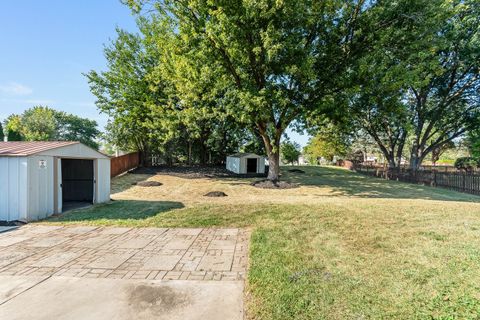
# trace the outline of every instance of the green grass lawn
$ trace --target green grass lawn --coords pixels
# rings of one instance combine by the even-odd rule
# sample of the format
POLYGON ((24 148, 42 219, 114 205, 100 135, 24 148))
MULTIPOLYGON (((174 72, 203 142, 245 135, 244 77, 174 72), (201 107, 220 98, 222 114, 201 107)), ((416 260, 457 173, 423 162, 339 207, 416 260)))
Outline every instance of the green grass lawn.
POLYGON ((117 186, 124 185, 114 197, 118 200, 110 203, 72 212, 49 220, 48 223, 79 223, 83 224, 176 227, 250 227, 252 232, 247 290, 248 318, 260 319, 480 319, 480 198, 445 190, 366 177, 340 169, 329 168, 303 167, 305 174, 291 174, 284 168, 284 179, 301 183, 304 187, 288 190, 259 190, 241 181, 214 179, 185 179, 163 176, 141 178, 158 179, 166 183, 159 189, 157 197, 153 189, 144 200, 140 190, 131 187, 128 179, 137 179, 132 175, 124 177, 113 183, 117 186), (221 188, 230 195, 223 199, 205 199, 191 190, 221 188), (174 187, 181 187, 182 192, 176 192, 174 187))

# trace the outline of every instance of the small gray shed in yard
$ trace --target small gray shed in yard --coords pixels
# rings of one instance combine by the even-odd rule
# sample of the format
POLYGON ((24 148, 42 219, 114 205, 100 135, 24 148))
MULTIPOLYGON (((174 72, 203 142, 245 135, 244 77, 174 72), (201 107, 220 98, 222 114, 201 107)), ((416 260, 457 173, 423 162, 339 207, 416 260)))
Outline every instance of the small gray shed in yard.
POLYGON ((229 171, 239 174, 265 174, 265 157, 252 153, 237 153, 227 156, 226 167, 229 171))
POLYGON ((78 142, 53 141, 51 142, 0 142, 0 221, 26 220, 31 221, 45 218, 56 213, 62 213, 65 209, 86 204, 106 202, 110 200, 110 158, 105 155, 78 142))

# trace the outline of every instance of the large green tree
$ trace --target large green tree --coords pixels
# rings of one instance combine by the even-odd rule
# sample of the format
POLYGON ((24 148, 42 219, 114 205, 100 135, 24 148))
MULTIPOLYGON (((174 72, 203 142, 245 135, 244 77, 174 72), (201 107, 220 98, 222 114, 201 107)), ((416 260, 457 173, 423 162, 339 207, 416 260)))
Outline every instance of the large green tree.
POLYGON ((99 145, 97 139, 101 132, 97 128, 97 123, 96 121, 63 112, 55 111, 56 126, 56 130, 55 139, 63 141, 78 141, 95 149, 99 149, 99 145))
MULTIPOLYGON (((303 0, 270 1, 266 0, 246 1, 207 1, 201 0, 158 1, 126 0, 136 12, 140 12, 146 1, 149 5, 148 15, 171 23, 185 64, 193 70, 200 70, 206 75, 215 74, 214 95, 220 90, 223 96, 222 102, 228 113, 235 117, 236 121, 262 137, 269 160, 268 180, 279 180, 279 169, 280 139, 286 128, 294 121, 301 121, 313 110, 319 110, 324 99, 338 89, 337 78, 345 70, 350 52, 349 47, 357 19, 366 5, 364 1, 342 1, 330 0, 315 2, 303 0)), ((195 87, 196 80, 189 87, 195 87)), ((204 94, 213 94, 210 90, 204 94)))
POLYGON ((480 158, 480 128, 476 128, 472 130, 469 130, 469 132, 467 132, 466 136, 463 142, 466 146, 471 157, 480 158))
POLYGON ((345 92, 348 97, 344 101, 350 108, 351 123, 354 131, 367 133, 375 141, 386 160, 390 169, 398 167, 401 161, 409 131, 409 110, 403 99, 407 82, 415 75, 415 65, 422 56, 424 51, 429 49, 429 26, 424 22, 436 15, 434 5, 430 0, 411 1, 407 0, 398 1, 379 1, 359 22, 362 36, 356 39, 354 45, 358 53, 357 59, 353 65, 353 71, 348 80, 355 84, 345 92))
POLYGON ((43 141, 56 140, 56 134, 57 124, 55 116, 55 111, 51 108, 39 106, 34 107, 29 109, 24 112, 21 117, 21 133, 25 141, 43 141))
MULTIPOLYGON (((91 71, 86 75, 90 84, 91 91, 97 98, 96 104, 100 111, 108 115, 110 120, 107 126, 109 140, 119 148, 123 150, 142 151, 144 163, 147 161, 146 156, 152 143, 152 136, 151 129, 153 124, 152 113, 152 105, 162 105, 159 101, 164 96, 159 83, 156 91, 150 90, 147 76, 154 66, 160 59, 160 54, 145 47, 141 36, 117 29, 117 39, 104 49, 104 53, 107 63, 107 71, 101 72, 91 71)), ((162 127, 158 126, 157 132, 161 131, 162 127)), ((143 25, 139 24, 141 30, 143 25)))
POLYGON ((107 129, 106 139, 122 150, 138 150, 142 152, 145 166, 149 164, 150 155, 161 156, 160 160, 170 164, 177 162, 191 163, 217 163, 223 161, 228 153, 236 151, 244 135, 244 130, 235 123, 237 122, 220 108, 221 94, 203 93, 209 90, 213 81, 195 69, 189 67, 185 64, 183 55, 177 54, 180 49, 168 21, 152 17, 151 19, 139 18, 137 22, 140 31, 137 35, 121 30, 117 30, 118 36, 104 51, 107 62, 107 70, 102 72, 90 71, 87 76, 93 94, 97 97, 97 105, 101 112, 106 113, 110 119, 107 129), (196 79, 196 85, 192 86, 190 79, 196 79))
POLYGON ((427 155, 441 149, 470 129, 478 125, 480 107, 479 100, 479 88, 480 84, 479 71, 480 62, 479 27, 479 5, 477 1, 420 0, 416 1, 402 0, 400 1, 378 1, 376 6, 364 16, 360 24, 363 37, 359 37, 356 47, 365 48, 354 64, 351 81, 357 85, 346 91, 350 94, 346 102, 350 105, 351 114, 357 127, 369 133, 377 143, 391 168, 398 167, 405 152, 407 151, 411 169, 416 170, 427 155), (410 149, 405 150, 408 143, 410 149))
POLYGON ((414 141, 410 152, 410 167, 415 170, 429 153, 449 143, 471 129, 480 126, 480 2, 471 0, 444 1, 439 8, 442 14, 436 15, 441 19, 435 19, 434 33, 431 50, 425 51, 424 56, 416 65, 418 79, 409 83, 408 90, 406 94, 409 110, 411 110, 410 123, 412 125, 414 141))
POLYGON ((7 136, 7 141, 19 141, 23 140, 21 132, 21 118, 19 115, 11 114, 5 121, 5 129, 7 136))
POLYGON ((6 128, 8 141, 51 141, 55 140, 66 141, 79 141, 97 150, 98 146, 97 138, 100 133, 98 130, 96 121, 83 118, 47 107, 41 106, 36 106, 26 110, 20 115, 12 115, 7 119, 5 128, 6 128))
POLYGON ((349 137, 342 129, 332 125, 326 125, 319 130, 309 141, 305 147, 304 152, 310 163, 317 163, 318 159, 322 157, 332 162, 335 156, 343 157, 347 155, 349 151, 350 141, 349 137))
POLYGON ((288 141, 284 141, 281 145, 281 153, 282 159, 285 163, 289 163, 293 165, 296 162, 298 162, 298 159, 301 154, 300 147, 301 146, 297 143, 286 140, 288 141))

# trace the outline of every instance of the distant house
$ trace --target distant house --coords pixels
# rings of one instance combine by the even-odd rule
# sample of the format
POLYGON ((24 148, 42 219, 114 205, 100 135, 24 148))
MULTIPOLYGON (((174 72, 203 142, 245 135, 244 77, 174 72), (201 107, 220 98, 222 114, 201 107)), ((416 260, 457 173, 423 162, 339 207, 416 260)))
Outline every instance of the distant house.
POLYGON ((226 165, 226 169, 232 172, 239 174, 261 174, 265 173, 265 157, 252 153, 235 153, 227 157, 226 165))
POLYGON ((17 220, 31 221, 45 218, 56 213, 61 213, 69 208, 80 205, 105 202, 110 200, 110 158, 105 155, 78 142, 53 141, 49 142, 0 142, 0 220, 12 221, 17 220))
POLYGON ((300 155, 298 158, 298 165, 305 165, 309 164, 306 157, 304 155, 300 155))

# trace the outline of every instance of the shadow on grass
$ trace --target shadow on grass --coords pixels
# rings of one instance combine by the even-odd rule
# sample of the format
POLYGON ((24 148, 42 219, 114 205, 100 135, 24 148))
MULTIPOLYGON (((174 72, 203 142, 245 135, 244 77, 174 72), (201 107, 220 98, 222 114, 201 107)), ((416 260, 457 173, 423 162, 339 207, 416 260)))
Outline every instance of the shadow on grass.
POLYGON ((328 167, 304 166, 301 167, 282 167, 282 179, 291 182, 306 186, 313 186, 329 188, 333 191, 327 196, 351 196, 367 198, 386 198, 409 199, 420 199, 450 201, 457 201, 480 202, 480 197, 464 193, 438 188, 403 182, 387 180, 363 175, 340 168, 328 167), (291 168, 296 168, 305 171, 305 173, 299 173, 289 172, 291 168))
POLYGON ((46 222, 87 222, 115 220, 142 220, 173 210, 183 208, 183 204, 179 202, 169 201, 147 201, 125 200, 119 200, 103 204, 99 204, 83 209, 72 210, 67 213, 47 219, 46 222))

